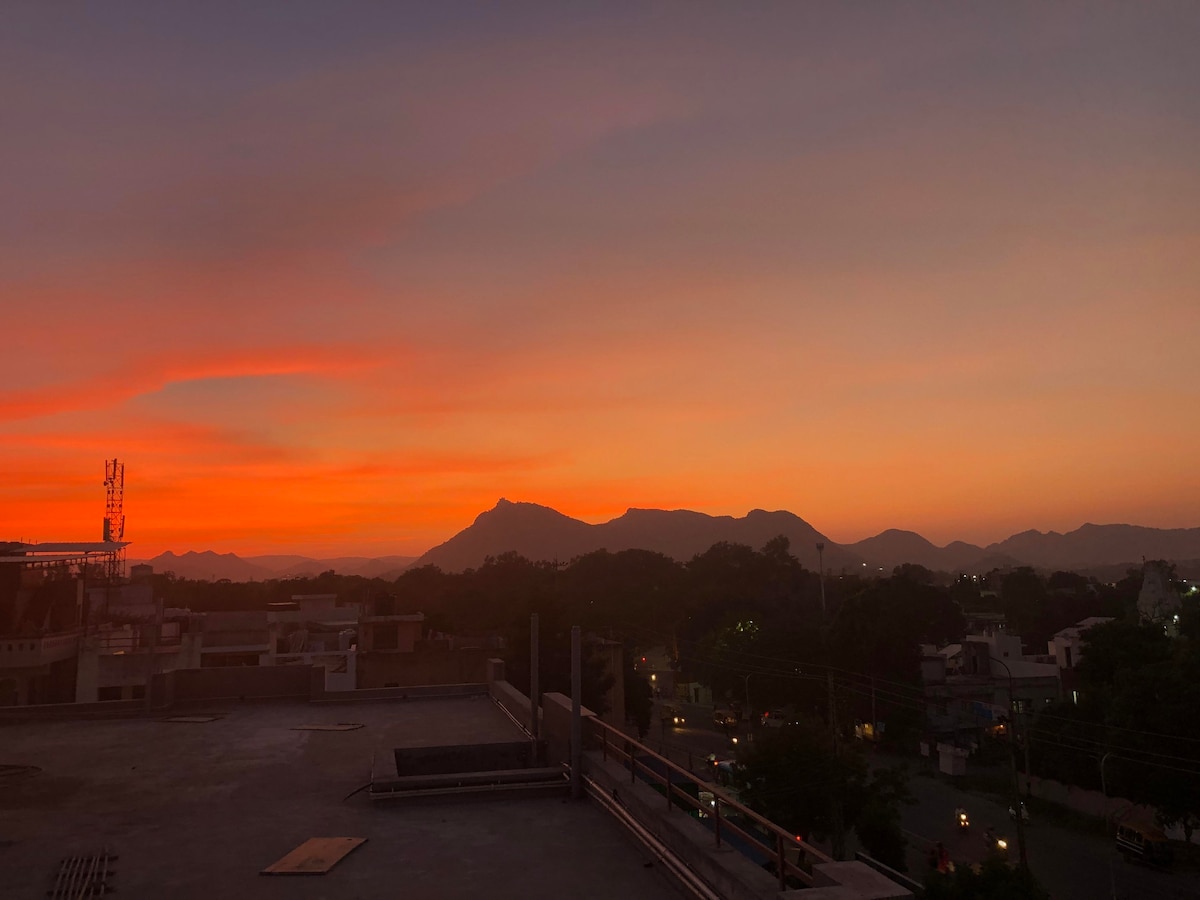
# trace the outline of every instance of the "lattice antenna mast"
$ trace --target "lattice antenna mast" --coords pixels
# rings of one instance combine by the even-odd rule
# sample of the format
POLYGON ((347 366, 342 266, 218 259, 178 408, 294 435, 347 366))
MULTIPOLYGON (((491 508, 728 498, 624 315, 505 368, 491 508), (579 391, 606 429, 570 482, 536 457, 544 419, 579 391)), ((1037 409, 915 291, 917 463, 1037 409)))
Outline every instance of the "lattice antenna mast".
MULTIPOLYGON (((105 484, 107 496, 103 532, 103 540, 107 542, 122 541, 125 522, 123 511, 124 465, 118 459, 106 460, 106 471, 105 484)), ((114 581, 124 576, 124 549, 113 551, 108 560, 107 571, 110 581, 114 581)))

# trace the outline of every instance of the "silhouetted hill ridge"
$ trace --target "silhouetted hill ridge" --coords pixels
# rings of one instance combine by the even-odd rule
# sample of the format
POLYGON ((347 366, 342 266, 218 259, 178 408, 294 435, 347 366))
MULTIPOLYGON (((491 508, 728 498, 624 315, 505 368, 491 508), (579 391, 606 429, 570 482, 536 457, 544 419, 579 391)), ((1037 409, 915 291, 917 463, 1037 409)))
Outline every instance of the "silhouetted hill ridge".
POLYGON ((877 535, 847 546, 866 560, 871 568, 877 570, 881 567, 887 574, 899 565, 909 563, 923 566, 935 571, 956 571, 964 569, 975 569, 987 555, 983 548, 960 541, 956 541, 943 547, 938 547, 916 532, 895 529, 889 529, 877 535))
POLYGON ((540 504, 500 499, 493 508, 480 513, 470 526, 421 556, 349 557, 318 559, 295 555, 266 555, 243 558, 231 553, 189 551, 181 555, 168 551, 147 561, 159 572, 172 571, 183 578, 243 581, 316 575, 331 569, 341 574, 393 579, 411 565, 434 565, 451 572, 480 566, 486 557, 513 551, 534 561, 566 561, 595 550, 645 549, 685 562, 721 541, 761 548, 780 533, 789 539, 791 552, 811 571, 817 568, 816 542, 824 540, 827 571, 866 568, 874 574, 891 572, 898 564, 913 563, 938 571, 983 573, 995 568, 1029 565, 1042 569, 1119 571, 1144 559, 1200 560, 1200 528, 1164 529, 1124 524, 1100 525, 1088 522, 1071 532, 1026 530, 984 548, 957 540, 940 548, 915 532, 892 528, 853 544, 838 545, 791 511, 752 509, 745 517, 713 516, 694 511, 632 508, 609 522, 591 525, 540 504))
POLYGON ((744 517, 713 516, 689 510, 630 509, 610 522, 592 525, 536 504, 514 503, 502 498, 493 509, 479 515, 471 526, 423 555, 415 565, 435 565, 447 572, 479 567, 486 557, 513 551, 534 561, 567 560, 602 548, 611 552, 633 549, 650 550, 684 562, 722 541, 749 545, 759 550, 768 541, 781 534, 789 538, 792 553, 813 569, 817 569, 816 541, 826 541, 825 564, 831 571, 862 564, 859 558, 828 539, 803 520, 788 511, 753 510, 744 517))
POLYGON ((1027 530, 986 548, 990 552, 995 552, 1016 558, 1027 564, 1040 567, 1066 569, 1123 563, 1140 563, 1143 558, 1180 560, 1200 557, 1200 528, 1165 529, 1125 524, 1098 525, 1093 523, 1087 523, 1067 533, 1027 530))

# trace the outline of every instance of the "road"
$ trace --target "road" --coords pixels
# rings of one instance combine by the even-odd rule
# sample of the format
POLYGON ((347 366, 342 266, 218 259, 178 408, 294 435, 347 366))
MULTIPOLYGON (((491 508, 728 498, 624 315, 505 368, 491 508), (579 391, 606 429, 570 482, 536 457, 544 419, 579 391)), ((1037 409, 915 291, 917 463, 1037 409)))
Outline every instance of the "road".
MULTIPOLYGON (((1037 819, 1036 814, 1025 830, 1029 868, 1055 900, 1200 900, 1200 873, 1193 871, 1162 871, 1125 861, 1108 837, 1037 819)), ((1018 860, 1016 827, 1007 813, 1008 804, 960 790, 932 774, 915 774, 909 779, 910 789, 917 802, 902 809, 902 823, 910 842, 909 873, 920 881, 925 877, 927 851, 933 842, 942 841, 957 864, 983 861, 987 854, 983 833, 990 824, 1009 842, 1011 860, 1018 860), (955 823, 955 809, 960 806, 968 810, 973 827, 962 834, 955 823)), ((656 714, 645 743, 680 764, 691 766, 702 777, 710 777, 703 759, 712 752, 722 759, 733 758, 738 747, 712 724, 712 708, 690 704, 677 705, 688 721, 684 727, 664 729, 656 714)), ((742 744, 748 737, 744 723, 735 733, 742 744)), ((891 764, 892 760, 877 758, 879 764, 891 764)))
MULTIPOLYGON (((1166 872, 1124 861, 1110 838, 1038 820, 1036 814, 1025 830, 1028 863, 1033 874, 1056 900, 1171 900, 1200 897, 1200 875, 1194 872, 1166 872)), ((1018 860, 1016 825, 1008 816, 1008 804, 956 789, 936 776, 916 775, 910 779, 910 789, 918 802, 902 810, 903 825, 910 838, 910 872, 920 872, 929 842, 942 841, 957 864, 982 861, 987 852, 982 832, 990 825, 1008 841, 1011 860, 1018 860), (973 827, 963 834, 955 823, 954 812, 959 805, 968 811, 973 827)))

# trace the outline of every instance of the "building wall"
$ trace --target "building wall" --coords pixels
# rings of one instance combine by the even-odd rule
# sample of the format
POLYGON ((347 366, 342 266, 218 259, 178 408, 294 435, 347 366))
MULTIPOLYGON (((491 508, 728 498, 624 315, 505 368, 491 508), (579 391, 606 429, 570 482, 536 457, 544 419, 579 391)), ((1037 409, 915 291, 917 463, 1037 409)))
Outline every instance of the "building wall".
POLYGON ((73 656, 43 665, 21 669, 12 669, 0 672, 0 705, 26 705, 71 703, 74 699, 74 685, 77 667, 77 658, 73 656))
POLYGON ((154 675, 181 669, 199 668, 201 664, 200 634, 186 634, 175 638, 176 643, 151 650, 149 646, 143 646, 131 652, 114 653, 105 651, 105 646, 90 640, 81 648, 76 680, 75 701, 87 703, 107 700, 140 698, 148 681, 154 675))
POLYGON ((253 699, 291 697, 309 698, 312 690, 313 668, 308 666, 276 666, 272 667, 242 667, 189 669, 170 672, 166 677, 169 684, 167 700, 177 701, 224 699, 253 699))
POLYGON ((421 638, 424 625, 423 617, 410 616, 406 617, 395 616, 383 618, 367 618, 360 620, 359 626, 360 636, 360 650, 367 651, 378 650, 412 652, 421 638))
POLYGON ((487 675, 486 661, 493 653, 484 647, 458 650, 399 652, 359 652, 357 688, 449 684, 485 683, 487 675))

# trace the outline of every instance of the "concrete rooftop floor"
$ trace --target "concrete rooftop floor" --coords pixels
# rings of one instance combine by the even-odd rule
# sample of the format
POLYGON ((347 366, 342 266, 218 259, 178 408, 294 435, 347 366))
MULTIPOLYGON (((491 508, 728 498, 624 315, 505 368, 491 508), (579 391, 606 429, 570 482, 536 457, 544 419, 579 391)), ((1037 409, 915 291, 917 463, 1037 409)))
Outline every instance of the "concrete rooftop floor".
POLYGON ((470 897, 679 898, 677 889, 616 821, 594 805, 556 793, 507 793, 414 799, 371 804, 365 792, 343 799, 369 782, 373 753, 390 753, 393 747, 517 740, 521 733, 486 696, 468 698, 348 704, 246 704, 177 714, 221 716, 208 723, 169 722, 158 718, 0 724, 0 766, 40 766, 33 775, 0 768, 0 893, 5 897, 44 897, 60 859, 106 850, 119 856, 112 881, 116 898, 465 898, 470 897), (311 837, 362 837, 368 840, 325 875, 273 877, 257 873, 311 837), (292 730, 301 724, 362 723, 362 729, 340 732, 292 730))

